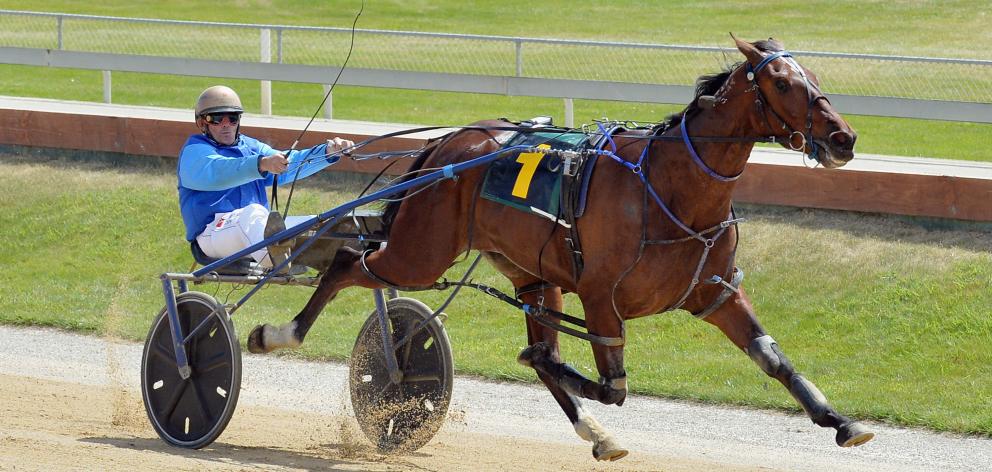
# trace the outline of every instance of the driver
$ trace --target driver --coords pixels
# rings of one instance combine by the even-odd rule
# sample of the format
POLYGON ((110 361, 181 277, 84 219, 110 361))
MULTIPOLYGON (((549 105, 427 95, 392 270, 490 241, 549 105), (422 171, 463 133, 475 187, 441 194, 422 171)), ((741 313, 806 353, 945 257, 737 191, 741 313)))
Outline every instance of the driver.
MULTIPOLYGON (((258 140, 239 133, 243 108, 239 97, 231 88, 219 85, 206 88, 195 103, 195 122, 201 133, 190 136, 180 153, 177 171, 179 202, 186 231, 186 240, 197 245, 206 257, 222 258, 263 240, 269 212, 266 188, 277 180, 282 185, 307 177, 336 162, 342 150, 355 146, 353 142, 338 137, 308 149, 281 152, 258 140)), ((262 268, 270 268, 274 265, 265 247, 252 253, 252 257, 262 268)), ((294 217, 288 224, 299 223, 311 217, 294 217)))

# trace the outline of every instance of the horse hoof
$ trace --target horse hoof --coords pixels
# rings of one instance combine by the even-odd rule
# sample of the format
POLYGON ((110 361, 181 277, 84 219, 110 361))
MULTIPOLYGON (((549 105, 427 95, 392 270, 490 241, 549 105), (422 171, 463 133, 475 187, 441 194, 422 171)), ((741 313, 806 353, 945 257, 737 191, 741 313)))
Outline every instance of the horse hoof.
POLYGON ((842 447, 853 447, 861 445, 868 442, 874 438, 874 433, 858 422, 852 421, 842 425, 837 429, 836 440, 837 444, 842 447))
POLYGON ((249 352, 258 354, 268 353, 264 346, 263 335, 263 325, 257 325, 250 333, 247 339, 246 344, 249 352))
POLYGON ((593 455, 597 461, 616 461, 626 456, 629 452, 629 451, 619 446, 611 436, 593 445, 593 455))
POLYGON ((538 342, 523 349, 520 353, 517 358, 518 363, 527 367, 533 367, 534 361, 539 361, 547 357, 550 349, 546 343, 542 342, 538 342))
POLYGON ((521 351, 517 358, 517 362, 525 367, 529 367, 533 368, 532 359, 531 361, 532 355, 531 348, 527 347, 521 351))

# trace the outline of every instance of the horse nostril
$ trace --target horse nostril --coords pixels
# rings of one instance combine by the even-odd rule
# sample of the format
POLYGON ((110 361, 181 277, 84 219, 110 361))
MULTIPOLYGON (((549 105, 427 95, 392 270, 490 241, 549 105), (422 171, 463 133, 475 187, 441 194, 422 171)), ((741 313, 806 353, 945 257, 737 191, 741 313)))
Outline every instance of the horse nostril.
POLYGON ((829 137, 830 142, 835 146, 842 149, 852 149, 857 136, 845 131, 837 131, 830 134, 829 137))

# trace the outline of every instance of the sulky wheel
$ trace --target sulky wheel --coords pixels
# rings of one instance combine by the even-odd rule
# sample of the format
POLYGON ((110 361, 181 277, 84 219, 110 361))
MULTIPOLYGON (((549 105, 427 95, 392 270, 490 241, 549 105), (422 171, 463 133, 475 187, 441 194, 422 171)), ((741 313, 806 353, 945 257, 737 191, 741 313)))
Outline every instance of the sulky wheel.
POLYGON ((155 319, 145 342, 142 360, 141 385, 145 408, 154 429, 163 440, 175 446, 198 449, 210 444, 223 432, 235 410, 241 382, 241 357, 240 346, 232 323, 225 308, 209 295, 198 292, 185 292, 176 297, 178 316, 184 338, 205 319, 208 323, 187 342, 186 349, 191 371, 190 377, 184 380, 179 376, 170 328, 169 317, 165 309, 155 319))
MULTIPOLYGON (((358 335, 350 363, 350 387, 352 403, 356 418, 367 438, 383 452, 398 450, 411 451, 421 447, 432 439, 443 423, 451 397, 453 374, 453 364, 449 340, 442 323, 436 318, 415 334, 410 342, 395 348, 397 363, 402 373, 402 380, 397 384, 391 381, 386 365, 381 332, 377 313, 373 311, 358 335)), ((408 298, 396 298, 387 302, 393 344, 401 341, 421 322, 432 314, 432 310, 419 301, 408 298)))

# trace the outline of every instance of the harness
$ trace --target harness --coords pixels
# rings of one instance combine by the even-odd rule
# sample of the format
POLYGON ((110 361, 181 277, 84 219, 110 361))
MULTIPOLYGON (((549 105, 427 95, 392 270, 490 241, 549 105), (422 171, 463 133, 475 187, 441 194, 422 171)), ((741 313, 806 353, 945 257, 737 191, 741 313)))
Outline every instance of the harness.
MULTIPOLYGON (((804 151, 808 143, 811 150, 809 157, 818 160, 819 147, 812 138, 812 121, 813 105, 819 100, 829 101, 809 78, 788 51, 778 51, 766 56, 756 67, 746 62, 746 76, 751 85, 747 90, 756 92, 755 102, 770 131, 775 129, 768 120, 769 113, 778 121, 782 129, 790 131, 788 144, 791 149, 804 151), (781 58, 797 69, 805 84, 808 98, 806 128, 805 133, 792 128, 771 107, 766 105, 767 101, 756 81, 757 73, 770 63, 781 58), (792 145, 792 136, 800 135, 801 143, 797 146, 792 145)), ((678 301, 661 312, 666 312, 680 308, 694 289, 701 283, 700 276, 712 248, 729 227, 745 220, 734 216, 733 207, 727 219, 715 226, 699 231, 695 231, 679 219, 668 207, 655 190, 644 174, 644 167, 651 145, 650 141, 644 148, 636 162, 631 163, 612 153, 607 154, 611 159, 627 168, 639 178, 644 186, 646 195, 650 195, 668 219, 689 236, 681 238, 664 240, 646 240, 647 219, 645 214, 638 254, 634 261, 621 275, 613 286, 611 298, 616 316, 623 321, 615 302, 615 293, 620 283, 633 269, 642 258, 645 247, 649 245, 666 245, 696 240, 703 244, 703 250, 689 284, 678 301)), ((721 306, 734 293, 738 293, 744 274, 739 268, 733 267, 729 283, 720 275, 714 275, 704 283, 723 285, 723 290, 710 305, 693 315, 700 319, 704 319, 721 306)), ((687 116, 683 115, 680 125, 680 137, 693 161, 705 174, 720 182, 734 182, 741 176, 743 171, 733 175, 721 175, 708 166, 697 153, 687 130, 687 116)), ((610 142, 615 152, 616 147, 611 138, 610 142)))
MULTIPOLYGON (((636 162, 628 162, 616 154, 617 148, 612 135, 619 127, 608 129, 601 123, 597 123, 601 140, 594 149, 569 154, 555 150, 563 160, 563 169, 574 176, 580 174, 584 164, 600 156, 605 156, 631 171, 643 184, 645 204, 649 196, 669 220, 685 233, 685 237, 662 240, 650 240, 646 238, 648 205, 643 205, 644 221, 637 257, 613 284, 611 296, 615 313, 620 319, 623 334, 623 320, 614 300, 617 287, 639 262, 647 246, 676 244, 696 240, 704 247, 691 279, 681 297, 661 312, 666 312, 680 308, 699 284, 721 285, 723 289, 707 307, 692 315, 703 320, 725 303, 733 293, 738 293, 745 273, 737 267, 728 267, 729 279, 716 274, 705 280, 700 280, 700 275, 713 247, 730 226, 736 225, 745 219, 736 217, 733 208, 725 220, 711 227, 696 231, 679 219, 663 200, 648 180, 644 171, 653 141, 682 141, 694 163, 707 175, 720 182, 734 182, 741 176, 741 171, 733 175, 722 175, 710 168, 699 155, 694 146, 683 114, 679 136, 660 136, 666 128, 657 128, 651 136, 632 136, 631 138, 648 140, 636 162)), ((708 137, 696 138, 696 141, 717 142, 761 142, 782 143, 775 135, 769 115, 777 121, 780 128, 789 132, 787 145, 793 150, 805 152, 805 146, 810 145, 809 158, 819 160, 819 145, 814 142, 812 135, 812 121, 813 107, 818 100, 829 101, 787 51, 777 51, 767 56, 756 66, 746 65, 746 76, 751 85, 746 91, 756 93, 755 103, 772 135, 758 138, 708 137), (780 58, 794 66, 805 82, 808 98, 805 131, 795 130, 769 106, 756 81, 756 74, 771 62, 780 58), (793 145, 795 135, 802 139, 798 145, 793 145)), ((624 335, 617 337, 604 337, 582 332, 552 323, 548 318, 586 327, 583 320, 540 306, 526 305, 518 300, 522 294, 541 290, 553 286, 541 281, 518 289, 514 299, 492 287, 466 281, 471 269, 460 282, 438 281, 428 287, 398 287, 371 272, 365 263, 366 252, 361 258, 363 273, 382 284, 407 291, 467 286, 475 288, 521 309, 529 317, 550 328, 599 344, 610 346, 624 345, 624 335)), ((577 230, 572 230, 568 238, 577 281, 582 269, 582 253, 577 230)), ((561 200, 570 210, 563 213, 570 227, 575 228, 575 200, 570 197, 561 200)), ((523 131, 517 127, 464 127, 463 129, 489 129, 523 131)), ((360 146, 378 139, 374 138, 355 146, 360 146)), ((439 128, 429 127, 408 132, 439 128)), ((362 158, 380 157, 375 155, 367 155, 362 158)), ((390 137, 402 133, 390 133, 390 137)), ((574 196, 571 191, 565 193, 574 196)))
MULTIPOLYGON (((697 232, 680 220, 665 203, 644 174, 646 160, 649 154, 651 143, 649 142, 642 151, 637 161, 632 163, 623 159, 611 152, 607 155, 616 162, 627 168, 638 177, 645 189, 645 193, 657 204, 667 218, 688 235, 686 237, 662 240, 650 240, 646 238, 647 218, 647 205, 644 205, 644 213, 641 238, 637 256, 634 261, 621 275, 613 285, 611 295, 615 314, 620 318, 620 313, 615 302, 615 293, 621 282, 633 269, 642 258, 646 245, 667 245, 696 240, 703 244, 703 250, 687 288, 677 302, 666 308, 662 312, 672 311, 681 307, 700 282, 699 277, 712 248, 729 227, 743 221, 743 218, 736 218, 732 209, 728 219, 712 227, 697 232)), ((695 163, 708 175, 721 182, 731 182, 736 180, 742 175, 724 176, 717 173, 704 163, 694 148, 685 128, 685 116, 681 124, 681 137, 695 163)), ((718 299, 720 304, 730 296, 730 292, 736 292, 743 277, 743 271, 734 268, 735 273, 741 275, 733 277, 730 284, 724 283, 725 287, 718 299)), ((711 306, 694 316, 703 318, 720 306, 711 306)), ((712 283, 723 283, 723 277, 715 275, 707 282, 712 283)), ((616 147, 611 138, 611 144, 615 151, 616 147)))

